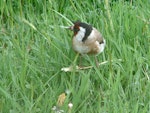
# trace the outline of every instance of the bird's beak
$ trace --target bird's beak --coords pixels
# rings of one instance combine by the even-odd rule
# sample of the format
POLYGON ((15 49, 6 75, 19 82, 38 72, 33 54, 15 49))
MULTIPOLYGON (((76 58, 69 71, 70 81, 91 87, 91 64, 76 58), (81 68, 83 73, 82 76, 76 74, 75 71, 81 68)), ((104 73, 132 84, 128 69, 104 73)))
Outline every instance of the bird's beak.
POLYGON ((70 25, 69 30, 73 31, 73 27, 75 26, 71 26, 70 25))

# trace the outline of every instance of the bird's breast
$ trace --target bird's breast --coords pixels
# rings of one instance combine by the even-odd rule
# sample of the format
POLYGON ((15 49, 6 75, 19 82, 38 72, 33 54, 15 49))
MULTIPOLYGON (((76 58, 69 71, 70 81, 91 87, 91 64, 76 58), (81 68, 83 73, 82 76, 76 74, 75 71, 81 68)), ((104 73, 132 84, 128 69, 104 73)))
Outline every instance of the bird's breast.
POLYGON ((75 37, 73 37, 72 43, 73 49, 77 52, 81 54, 85 54, 89 52, 90 50, 90 49, 87 45, 83 44, 85 43, 83 42, 80 40, 79 40, 75 37))
POLYGON ((97 41, 96 41, 92 43, 88 43, 77 40, 76 36, 75 38, 74 36, 72 42, 73 49, 77 52, 81 54, 99 54, 99 53, 103 52, 104 48, 105 48, 105 41, 104 39, 104 43, 101 44, 97 41))

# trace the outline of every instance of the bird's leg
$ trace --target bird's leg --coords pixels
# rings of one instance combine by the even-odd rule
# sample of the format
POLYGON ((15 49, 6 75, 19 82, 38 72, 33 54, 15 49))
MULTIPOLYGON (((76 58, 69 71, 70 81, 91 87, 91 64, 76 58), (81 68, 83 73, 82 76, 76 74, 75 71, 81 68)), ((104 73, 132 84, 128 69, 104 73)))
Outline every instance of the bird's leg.
POLYGON ((79 62, 79 67, 82 67, 82 55, 78 56, 80 57, 79 62))
POLYGON ((97 57, 95 55, 94 57, 96 65, 96 67, 99 67, 99 63, 97 57))

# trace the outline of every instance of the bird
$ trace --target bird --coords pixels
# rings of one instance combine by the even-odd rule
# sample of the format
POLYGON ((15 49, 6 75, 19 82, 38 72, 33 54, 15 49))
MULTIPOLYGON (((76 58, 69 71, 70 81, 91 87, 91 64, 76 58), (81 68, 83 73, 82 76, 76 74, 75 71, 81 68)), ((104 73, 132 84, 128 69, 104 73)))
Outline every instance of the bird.
MULTIPOLYGON (((73 31, 74 35, 73 33, 72 44, 73 50, 81 55, 86 54, 90 55, 91 54, 95 56, 94 59, 95 57, 95 61, 97 68, 99 65, 99 63, 97 59, 97 55, 98 55, 103 52, 105 48, 106 42, 101 33, 94 27, 91 27, 93 26, 87 23, 83 22, 82 22, 78 20, 78 21, 73 22, 73 25, 68 28, 72 31, 73 31)), ((80 58, 81 60, 81 57, 80 58)))

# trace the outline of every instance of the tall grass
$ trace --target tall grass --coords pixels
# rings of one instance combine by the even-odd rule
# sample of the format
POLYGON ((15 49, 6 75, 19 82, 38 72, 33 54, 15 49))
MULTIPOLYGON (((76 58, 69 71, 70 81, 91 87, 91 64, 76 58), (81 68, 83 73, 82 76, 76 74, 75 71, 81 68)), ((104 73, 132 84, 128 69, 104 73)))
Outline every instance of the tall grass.
MULTIPOLYGON (((37 113, 35 112, 46 113, 55 112, 51 109, 56 106, 59 95, 67 91, 68 92, 64 104, 59 108, 68 113, 68 102, 74 103, 71 112, 76 113, 148 113, 150 110, 150 95, 149 91, 150 87, 150 30, 150 1, 148 0, 127 1, 123 0, 113 1, 102 1, 98 0, 80 1, 67 0, 62 1, 58 0, 53 1, 39 0, 9 1, 1 0, 0 7, 0 69, 0 113, 37 113), (96 67, 92 56, 87 57, 85 56, 83 61, 84 65, 92 65, 95 67, 93 68, 76 72, 75 71, 66 73, 61 71, 61 68, 69 66, 73 64, 76 58, 76 54, 72 49, 71 44, 72 32, 62 28, 59 26, 69 26, 73 20, 80 20, 91 24, 98 29, 99 29, 105 38, 107 43, 105 51, 98 58, 100 62, 106 61, 110 62, 97 68, 96 67), (117 61, 117 59, 122 59, 122 62, 117 61), (114 59, 114 63, 110 61, 114 59)), ((74 63, 78 64, 78 61, 74 63)))

